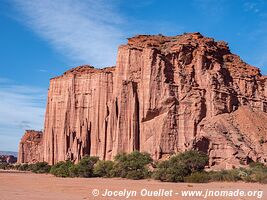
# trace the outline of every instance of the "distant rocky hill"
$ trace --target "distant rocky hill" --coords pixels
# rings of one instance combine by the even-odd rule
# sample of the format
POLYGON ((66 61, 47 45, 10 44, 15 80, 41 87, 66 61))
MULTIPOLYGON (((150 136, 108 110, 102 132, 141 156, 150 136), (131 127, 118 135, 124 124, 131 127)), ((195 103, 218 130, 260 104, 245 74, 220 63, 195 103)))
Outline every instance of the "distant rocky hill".
POLYGON ((18 154, 17 152, 5 151, 0 151, 0 163, 8 163, 12 164, 10 163, 15 163, 17 162, 17 158, 18 154))
POLYGON ((231 53, 226 42, 220 41, 205 37, 198 33, 190 33, 172 37, 157 35, 139 35, 128 39, 128 44, 119 46, 116 66, 103 69, 96 69, 90 66, 82 66, 69 70, 61 76, 51 79, 48 94, 44 131, 43 135, 38 136, 33 132, 22 138, 19 150, 19 162, 47 161, 52 164, 69 159, 77 162, 86 154, 98 156, 102 159, 112 159, 118 152, 144 151, 150 153, 154 159, 164 159, 177 152, 195 149, 202 151, 209 155, 211 168, 226 169, 247 165, 250 161, 257 161, 267 164, 267 77, 262 75, 259 69, 249 65, 241 60, 239 56, 231 53))
POLYGON ((15 157, 18 157, 18 152, 6 151, 0 151, 0 155, 11 155, 15 157))

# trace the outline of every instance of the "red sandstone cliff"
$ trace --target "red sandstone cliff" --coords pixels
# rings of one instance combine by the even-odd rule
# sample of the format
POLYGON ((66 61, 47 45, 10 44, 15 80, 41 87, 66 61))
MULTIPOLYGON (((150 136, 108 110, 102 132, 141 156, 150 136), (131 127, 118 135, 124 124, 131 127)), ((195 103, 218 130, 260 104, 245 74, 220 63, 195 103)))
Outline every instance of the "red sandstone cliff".
POLYGON ((54 163, 61 160, 71 159, 72 160, 79 160, 82 156, 87 154, 103 156, 106 148, 106 143, 107 119, 109 115, 109 103, 112 97, 113 89, 113 76, 114 68, 99 69, 95 69, 89 66, 82 66, 68 71, 62 76, 51 79, 47 102, 47 107, 45 120, 44 143, 44 160, 50 163, 54 163))
POLYGON ((41 131, 27 130, 26 131, 20 142, 19 146, 18 159, 17 163, 34 163, 39 161, 43 161, 43 149, 42 138, 43 134, 41 131))
POLYGON ((258 160, 266 163, 267 155, 266 151, 267 117, 267 84, 266 77, 261 75, 259 69, 246 64, 237 56, 231 53, 225 42, 217 42, 198 33, 194 33, 173 37, 140 35, 129 39, 127 44, 119 47, 116 67, 101 69, 95 69, 89 66, 82 66, 68 71, 61 76, 51 79, 48 95, 43 141, 43 152, 41 156, 46 161, 52 164, 62 160, 70 159, 76 161, 86 154, 98 156, 103 159, 111 159, 119 152, 129 152, 136 150, 149 152, 156 159, 167 157, 173 153, 193 148, 206 152, 210 157, 210 166, 222 168, 230 168, 241 164, 245 164, 251 160, 258 160))

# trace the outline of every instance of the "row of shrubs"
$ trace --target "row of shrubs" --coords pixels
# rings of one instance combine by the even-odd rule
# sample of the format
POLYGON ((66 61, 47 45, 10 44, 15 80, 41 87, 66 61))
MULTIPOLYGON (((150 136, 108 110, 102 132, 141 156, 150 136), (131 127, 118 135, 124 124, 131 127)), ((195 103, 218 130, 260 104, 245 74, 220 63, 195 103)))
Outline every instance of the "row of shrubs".
POLYGON ((119 177, 131 179, 138 179, 153 178, 165 182, 190 182, 199 183, 217 181, 237 181, 254 182, 267 183, 267 167, 259 163, 251 163, 248 169, 243 168, 228 170, 206 172, 204 169, 208 162, 208 156, 202 153, 195 151, 189 151, 172 156, 169 160, 162 161, 155 164, 149 154, 135 151, 129 154, 122 153, 117 155, 113 161, 107 161, 101 160, 97 157, 84 156, 78 164, 74 164, 70 161, 60 162, 50 167, 46 162, 41 162, 34 164, 28 164, 16 165, 0 164, 0 168, 5 169, 15 169, 25 171, 31 171, 35 173, 50 173, 58 177, 119 177))
POLYGON ((43 162, 38 162, 34 164, 14 164, 0 163, 0 169, 9 170, 15 170, 26 171, 30 171, 36 173, 49 173, 51 168, 51 166, 47 164, 49 163, 43 162))
POLYGON ((129 154, 124 154, 126 153, 119 154, 115 157, 114 161, 107 161, 101 160, 97 157, 93 157, 85 156, 78 164, 74 164, 70 161, 64 162, 60 162, 55 165, 51 167, 50 173, 56 176, 61 177, 119 177, 131 179, 142 179, 150 177, 151 173, 147 166, 153 162, 153 161, 149 154, 145 153, 141 153, 136 151, 129 154))

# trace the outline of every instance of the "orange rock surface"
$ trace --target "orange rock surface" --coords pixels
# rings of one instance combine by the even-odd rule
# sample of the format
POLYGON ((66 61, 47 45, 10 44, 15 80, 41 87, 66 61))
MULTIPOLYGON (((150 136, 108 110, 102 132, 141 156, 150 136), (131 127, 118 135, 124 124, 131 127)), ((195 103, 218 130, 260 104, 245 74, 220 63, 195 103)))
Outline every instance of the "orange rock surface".
POLYGON ((43 147, 42 138, 43 134, 41 131, 27 130, 26 131, 20 142, 19 146, 18 159, 17 163, 33 163, 44 160, 43 159, 43 147))
POLYGON ((154 159, 162 159, 175 153, 191 149, 198 149, 207 153, 210 158, 210 166, 214 168, 230 168, 245 165, 252 160, 266 163, 267 155, 267 136, 267 84, 266 77, 261 75, 259 69, 243 62, 238 56, 231 53, 226 43, 202 36, 200 33, 191 33, 172 37, 161 36, 139 35, 129 39, 128 44, 120 46, 118 52, 116 67, 97 69, 90 66, 82 66, 69 70, 61 76, 51 79, 48 95, 44 129, 42 159, 52 164, 62 160, 70 159, 76 162, 83 156, 87 154, 105 159, 112 159, 118 152, 130 152, 134 150, 144 151, 150 153, 154 159))

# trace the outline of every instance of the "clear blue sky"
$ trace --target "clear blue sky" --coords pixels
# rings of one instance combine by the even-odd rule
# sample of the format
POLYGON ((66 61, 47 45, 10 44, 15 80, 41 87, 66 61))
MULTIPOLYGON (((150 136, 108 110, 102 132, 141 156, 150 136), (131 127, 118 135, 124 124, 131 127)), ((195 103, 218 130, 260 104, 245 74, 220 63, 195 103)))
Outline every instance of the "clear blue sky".
POLYGON ((30 1, 18 0, 0 0, 0 22, 1 26, 0 51, 0 150, 6 150, 17 151, 18 143, 25 129, 42 129, 48 84, 50 78, 60 74, 74 66, 84 64, 89 64, 99 67, 109 66, 115 64, 117 49, 118 45, 126 42, 126 38, 138 34, 153 34, 176 35, 185 32, 200 32, 206 36, 213 37, 217 40, 224 40, 228 42, 232 52, 240 55, 242 59, 252 65, 259 67, 265 75, 267 71, 267 0, 261 0, 248 1, 242 0, 168 0, 164 1, 160 0, 97 0, 78 0, 74 1, 68 0, 34 0, 30 1))

